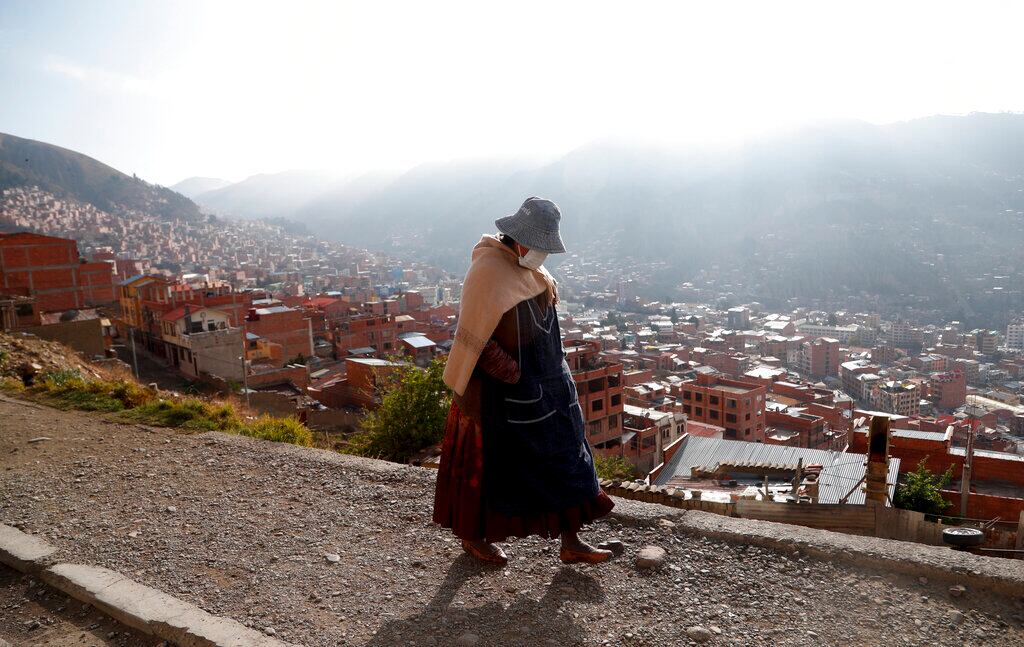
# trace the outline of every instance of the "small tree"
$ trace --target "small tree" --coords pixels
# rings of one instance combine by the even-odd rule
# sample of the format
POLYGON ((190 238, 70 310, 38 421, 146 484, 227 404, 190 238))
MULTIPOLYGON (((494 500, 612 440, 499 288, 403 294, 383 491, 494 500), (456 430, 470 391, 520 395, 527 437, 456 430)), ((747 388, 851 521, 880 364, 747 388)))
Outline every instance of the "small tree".
POLYGON ((377 385, 380 404, 375 410, 368 411, 361 420, 362 431, 351 438, 351 449, 354 453, 405 463, 417 452, 441 441, 451 400, 451 392, 443 381, 444 357, 437 357, 424 369, 405 363, 396 366, 386 375, 382 375, 377 385))
POLYGON ((633 466, 623 458, 618 456, 613 456, 607 457, 596 454, 594 456, 594 464, 597 474, 600 479, 623 480, 634 480, 636 471, 633 466))
POLYGON ((896 507, 925 513, 933 515, 941 515, 950 504, 942 496, 940 491, 951 483, 953 472, 952 464, 941 476, 932 473, 926 466, 927 457, 919 462, 915 471, 906 474, 903 481, 897 485, 893 502, 896 507))

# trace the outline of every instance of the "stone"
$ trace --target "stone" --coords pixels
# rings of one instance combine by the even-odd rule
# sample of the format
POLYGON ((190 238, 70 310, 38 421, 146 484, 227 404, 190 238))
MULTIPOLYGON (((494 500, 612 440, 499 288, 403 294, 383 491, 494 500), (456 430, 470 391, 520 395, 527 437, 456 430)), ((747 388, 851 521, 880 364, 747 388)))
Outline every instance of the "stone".
POLYGON ((329 553, 324 555, 325 560, 329 563, 340 563, 341 559, 340 555, 336 554, 329 553))
POLYGON ((958 610, 952 610, 947 614, 947 618, 950 623, 955 626, 962 624, 965 618, 964 614, 958 610))
POLYGON ((922 576, 918 578, 919 583, 923 586, 928 584, 928 578, 923 576, 922 576))
POLYGON ((276 632, 275 628, 269 626, 264 628, 264 633, 269 636, 275 636, 277 632, 276 632))
POLYGON ((959 598, 964 596, 966 592, 966 588, 962 585, 954 585, 949 588, 949 592, 952 597, 959 598))
POLYGON ((675 527, 675 523, 668 519, 658 519, 658 525, 663 528, 670 529, 675 527))
POLYGON ((625 545, 621 540, 615 539, 603 541, 596 547, 603 550, 610 550, 614 555, 619 556, 623 554, 625 549, 625 545))
POLYGON ((659 568, 664 564, 667 554, 664 548, 654 546, 646 546, 640 549, 635 561, 637 568, 644 570, 649 570, 659 568))
POLYGON ((167 512, 172 513, 177 512, 177 508, 174 506, 168 506, 166 509, 167 512))
POLYGON ((28 440, 28 443, 33 444, 51 440, 53 440, 49 437, 41 436, 43 437, 38 437, 28 440))
POLYGON ((454 643, 460 647, 474 647, 480 643, 480 636, 472 632, 462 633, 456 640, 454 643))
POLYGON ((713 632, 708 629, 701 626, 691 626, 686 629, 687 636, 692 640, 699 643, 705 643, 713 639, 714 635, 713 632))

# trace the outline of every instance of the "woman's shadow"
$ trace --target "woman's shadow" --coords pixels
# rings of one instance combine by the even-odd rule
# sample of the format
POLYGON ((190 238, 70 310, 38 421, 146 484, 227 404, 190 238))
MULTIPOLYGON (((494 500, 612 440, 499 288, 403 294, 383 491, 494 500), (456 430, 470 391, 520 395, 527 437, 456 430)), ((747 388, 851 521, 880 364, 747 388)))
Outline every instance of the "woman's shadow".
POLYGON ((583 643, 584 628, 568 612, 558 613, 566 602, 601 602, 605 597, 598 580, 566 566, 557 572, 544 595, 538 601, 522 593, 516 594, 515 600, 507 607, 496 601, 486 601, 476 607, 468 600, 465 606, 451 606, 460 589, 468 579, 489 569, 467 555, 460 555, 452 564, 433 598, 420 613, 386 623, 367 644, 384 647, 400 645, 453 645, 463 636, 463 643, 482 646, 501 645, 570 645, 583 643), (468 633, 477 636, 475 643, 468 633))

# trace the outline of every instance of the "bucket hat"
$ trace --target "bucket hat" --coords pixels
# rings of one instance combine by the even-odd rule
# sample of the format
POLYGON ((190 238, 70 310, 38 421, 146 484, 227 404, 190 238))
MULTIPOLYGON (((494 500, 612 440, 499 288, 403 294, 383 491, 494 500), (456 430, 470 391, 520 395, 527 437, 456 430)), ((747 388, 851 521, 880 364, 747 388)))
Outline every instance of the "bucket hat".
POLYGON ((566 250, 559 233, 560 211, 557 205, 551 201, 537 197, 529 197, 515 214, 495 220, 498 231, 512 237, 517 242, 530 249, 551 254, 564 253, 566 250))

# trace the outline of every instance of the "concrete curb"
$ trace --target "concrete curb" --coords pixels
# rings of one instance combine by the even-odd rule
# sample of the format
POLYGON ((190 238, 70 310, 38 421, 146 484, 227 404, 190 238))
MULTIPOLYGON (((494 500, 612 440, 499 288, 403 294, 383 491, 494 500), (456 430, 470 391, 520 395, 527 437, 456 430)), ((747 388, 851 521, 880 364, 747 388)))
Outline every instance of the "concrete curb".
POLYGON ((51 563, 50 557, 58 550, 45 541, 7 525, 0 524, 0 562, 9 566, 18 571, 35 575, 51 563))
POLYGON ((64 563, 49 565, 49 558, 57 550, 44 541, 0 523, 0 561, 19 571, 37 576, 46 583, 77 600, 94 606, 125 625, 183 647, 289 647, 287 643, 244 626, 232 619, 212 615, 194 605, 134 581, 115 571, 100 567, 64 563))
POLYGON ((980 556, 947 548, 879 538, 853 535, 765 521, 725 517, 711 513, 689 511, 673 519, 675 532, 692 536, 709 537, 725 541, 783 550, 799 550, 811 557, 824 561, 839 562, 884 572, 927 578, 935 582, 964 585, 972 589, 1017 597, 1024 596, 1024 561, 980 556))

